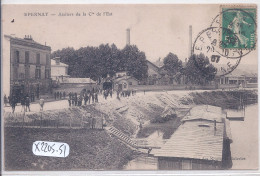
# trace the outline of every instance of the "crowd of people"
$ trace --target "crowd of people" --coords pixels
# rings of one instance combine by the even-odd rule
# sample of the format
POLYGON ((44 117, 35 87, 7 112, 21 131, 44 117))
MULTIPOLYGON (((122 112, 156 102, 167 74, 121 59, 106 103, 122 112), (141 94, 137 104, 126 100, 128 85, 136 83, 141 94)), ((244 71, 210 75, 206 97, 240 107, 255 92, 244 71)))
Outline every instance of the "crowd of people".
MULTIPOLYGON (((28 95, 24 95, 26 96, 21 96, 20 98, 20 102, 22 107, 21 112, 23 111, 25 112, 30 111, 30 107, 31 101, 32 101, 30 96, 28 95)), ((19 101, 16 96, 8 96, 8 98, 5 94, 4 97, 4 103, 6 107, 8 103, 9 103, 12 109, 13 114, 18 103, 19 101)))
POLYGON ((66 98, 66 92, 64 91, 62 92, 54 92, 54 99, 56 100, 61 99, 59 100, 64 99, 66 98))
POLYGON ((81 106, 84 101, 84 105, 90 104, 92 100, 92 103, 97 103, 98 101, 98 96, 99 92, 97 91, 85 91, 87 92, 83 92, 83 93, 78 95, 77 93, 70 92, 68 96, 69 96, 68 100, 69 106, 81 106))
MULTIPOLYGON (((117 95, 117 97, 120 101, 120 97, 128 97, 132 95, 133 97, 136 93, 136 91, 132 90, 118 91, 120 90, 114 91, 111 89, 102 90, 93 88, 92 90, 83 90, 79 93, 74 92, 70 92, 67 95, 65 91, 57 91, 53 93, 53 98, 56 100, 61 100, 68 99, 69 106, 80 106, 89 104, 98 103, 99 101, 99 96, 103 95, 103 97, 105 100, 109 97, 111 97, 112 98, 114 93, 118 94, 117 95)), ((7 106, 7 104, 10 104, 13 114, 18 103, 21 103, 22 108, 21 111, 28 112, 26 111, 31 111, 30 106, 31 102, 35 101, 35 97, 27 95, 19 97, 19 101, 16 96, 8 96, 4 95, 4 105, 7 106)), ((40 111, 43 111, 44 103, 44 99, 40 97, 39 98, 40 111)))

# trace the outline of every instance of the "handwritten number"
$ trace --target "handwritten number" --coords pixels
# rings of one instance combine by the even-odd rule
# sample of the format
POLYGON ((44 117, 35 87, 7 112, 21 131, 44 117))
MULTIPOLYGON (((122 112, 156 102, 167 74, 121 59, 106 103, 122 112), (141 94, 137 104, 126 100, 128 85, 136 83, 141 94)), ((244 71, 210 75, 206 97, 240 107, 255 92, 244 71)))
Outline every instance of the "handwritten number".
POLYGON ((51 147, 52 151, 53 154, 55 151, 55 149, 53 148, 55 145, 54 143, 51 147))
POLYGON ((42 144, 41 151, 45 151, 43 149, 45 143, 43 142, 42 141, 41 146, 42 144))
POLYGON ((59 147, 60 153, 61 155, 62 151, 61 147, 65 145, 63 144, 59 147))

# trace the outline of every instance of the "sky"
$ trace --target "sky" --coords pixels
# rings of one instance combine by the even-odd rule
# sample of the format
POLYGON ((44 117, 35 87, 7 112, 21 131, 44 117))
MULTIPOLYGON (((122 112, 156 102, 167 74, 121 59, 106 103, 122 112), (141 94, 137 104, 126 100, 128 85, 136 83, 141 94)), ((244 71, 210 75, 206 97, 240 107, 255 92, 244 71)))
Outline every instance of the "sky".
MULTIPOLYGON (((198 34, 203 30, 209 27, 213 19, 219 14, 220 10, 219 5, 3 5, 2 12, 3 23, 2 34, 15 34, 16 37, 22 38, 26 35, 31 35, 33 39, 37 42, 51 46, 53 51, 67 47, 72 47, 76 49, 87 46, 98 46, 103 43, 116 44, 117 47, 121 49, 126 45, 126 29, 130 27, 131 33, 131 44, 136 45, 140 50, 145 52, 147 59, 153 62, 157 60, 159 57, 163 59, 169 52, 176 54, 183 62, 189 55, 189 25, 192 25, 192 41, 194 41, 198 34), (25 16, 24 13, 48 13, 48 16, 25 16), (73 13, 73 16, 58 16, 60 12, 69 14, 73 13), (108 12, 113 14, 108 16, 103 16, 103 12, 108 12), (81 16, 75 16, 77 11, 81 16), (97 16, 98 11, 102 16, 97 16), (86 16, 81 15, 85 12, 86 16), (92 16, 88 15, 93 12, 92 16), (14 19, 14 23, 10 22, 14 19)), ((257 66, 257 52, 256 50, 241 59, 240 64, 248 64, 257 66)))

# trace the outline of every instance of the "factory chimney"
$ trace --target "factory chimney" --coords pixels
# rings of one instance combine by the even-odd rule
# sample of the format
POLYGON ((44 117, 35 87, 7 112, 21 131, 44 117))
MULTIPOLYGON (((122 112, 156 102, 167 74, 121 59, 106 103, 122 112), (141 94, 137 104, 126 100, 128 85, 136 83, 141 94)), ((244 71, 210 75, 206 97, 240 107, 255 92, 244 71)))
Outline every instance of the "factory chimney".
POLYGON ((193 54, 192 51, 192 27, 190 24, 189 29, 189 57, 193 54))
POLYGON ((130 45, 130 28, 127 28, 126 31, 126 45, 130 45))

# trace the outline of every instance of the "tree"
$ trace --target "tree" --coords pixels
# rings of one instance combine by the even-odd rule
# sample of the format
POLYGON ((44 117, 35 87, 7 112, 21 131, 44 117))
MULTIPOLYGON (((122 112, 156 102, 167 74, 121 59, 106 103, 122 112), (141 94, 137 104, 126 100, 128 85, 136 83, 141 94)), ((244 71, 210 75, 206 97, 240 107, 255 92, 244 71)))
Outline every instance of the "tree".
POLYGON ((128 71, 130 75, 134 76, 136 79, 141 80, 147 78, 147 72, 146 57, 144 53, 140 51, 136 46, 127 46, 121 50, 118 49, 115 44, 110 45, 108 44, 102 44, 98 47, 90 47, 92 46, 84 47, 79 48, 81 49, 75 50, 72 48, 65 48, 61 50, 54 51, 52 54, 52 58, 56 56, 61 57, 61 61, 69 65, 68 74, 73 77, 89 77, 94 80, 97 80, 102 77, 104 78, 108 76, 108 75, 113 76, 116 72, 121 71, 128 71))
POLYGON ((210 63, 208 57, 205 57, 205 55, 201 53, 198 55, 193 54, 189 59, 184 70, 184 73, 188 79, 185 81, 195 84, 199 84, 204 85, 214 79, 217 72, 217 69, 211 64, 210 63))
POLYGON ((173 54, 174 53, 169 53, 164 59, 163 61, 165 70, 166 70, 168 74, 172 76, 172 75, 176 75, 178 73, 182 71, 183 67, 182 65, 182 61, 178 59, 177 55, 173 54))
POLYGON ((121 50, 119 67, 120 69, 125 70, 131 75, 135 77, 135 78, 139 80, 143 80, 147 78, 148 74, 148 68, 147 66, 145 53, 140 51, 135 45, 128 45, 122 50, 121 50))

